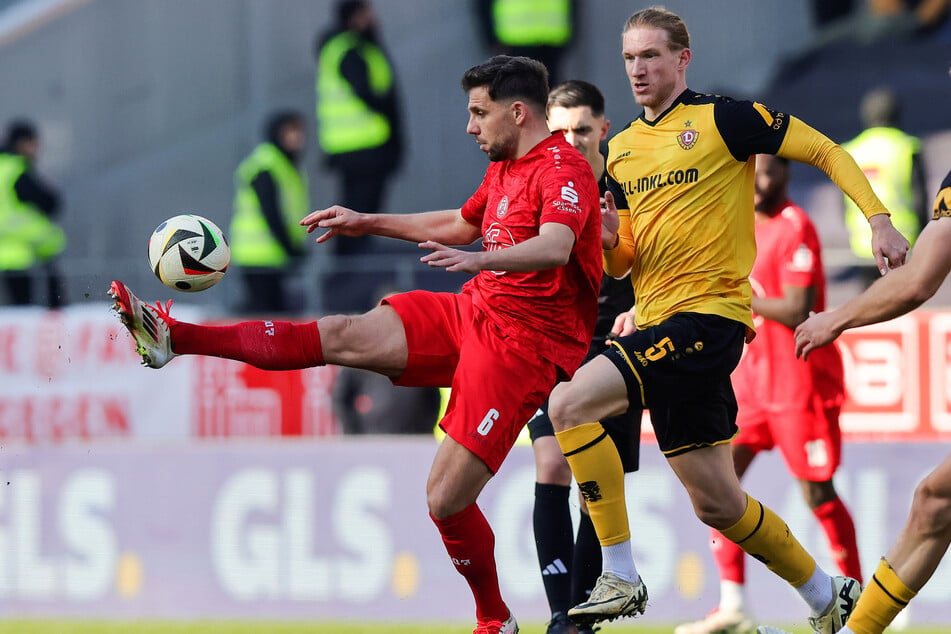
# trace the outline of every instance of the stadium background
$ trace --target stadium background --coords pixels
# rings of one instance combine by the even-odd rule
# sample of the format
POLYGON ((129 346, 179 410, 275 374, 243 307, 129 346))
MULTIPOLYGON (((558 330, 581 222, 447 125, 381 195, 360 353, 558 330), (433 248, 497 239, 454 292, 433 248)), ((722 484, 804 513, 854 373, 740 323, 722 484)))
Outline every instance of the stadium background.
MULTIPOLYGON (((0 122, 26 114, 38 123, 44 140, 40 169, 62 188, 66 201, 63 224, 71 241, 61 262, 72 307, 55 315, 32 309, 0 311, 0 519, 0 615, 147 618, 248 618, 468 620, 471 610, 464 585, 447 564, 423 508, 424 472, 435 445, 429 438, 358 441, 337 438, 325 397, 333 370, 280 374, 258 373, 228 362, 180 360, 159 374, 138 368, 128 339, 108 314, 105 293, 109 280, 120 277, 147 298, 170 294, 148 272, 144 243, 158 221, 181 210, 200 213, 228 226, 234 167, 258 139, 262 119, 276 107, 297 107, 313 118, 313 39, 328 23, 332 2, 310 0, 0 0, 0 122)), ((693 89, 758 99, 799 116, 839 141, 858 133, 857 104, 864 90, 883 81, 897 87, 905 105, 905 129, 924 138, 930 193, 951 164, 950 41, 940 37, 888 45, 838 45, 806 57, 798 55, 813 38, 807 2, 762 3, 749 0, 706 2, 665 2, 688 21, 695 53, 688 78, 693 89)), ((857 515, 864 564, 868 571, 900 527, 914 483, 946 450, 951 427, 951 341, 946 313, 951 295, 947 283, 922 315, 846 339, 850 369, 849 444, 839 486, 857 515)), ((391 210, 409 211, 458 205, 479 184, 486 160, 465 133, 465 97, 457 84, 462 71, 485 58, 468 0, 376 0, 384 41, 395 58, 406 121, 409 158, 389 197, 391 210)), ((631 482, 632 518, 653 600, 647 620, 671 622, 701 616, 712 604, 716 583, 702 530, 651 446, 646 447, 644 472, 631 482)), ((544 600, 530 541, 531 459, 527 448, 517 448, 484 502, 499 535, 503 585, 521 619, 544 619, 544 600)), ((615 131, 635 114, 618 54, 619 25, 643 3, 581 0, 579 31, 562 74, 591 80, 604 90, 615 131)), ((845 243, 835 190, 812 168, 796 168, 793 194, 817 219, 833 264, 845 243)), ((750 478, 820 556, 826 549, 778 460, 770 456, 750 478)), ((461 279, 421 268, 414 249, 380 242, 381 257, 359 266, 394 272, 401 286, 452 288, 461 279)), ((186 317, 228 319, 237 291, 236 280, 226 277, 213 291, 177 299, 186 317)), ((912 608, 912 622, 946 623, 951 572, 946 564, 912 608)), ((795 600, 775 601, 776 583, 752 570, 756 615, 793 622, 801 617, 795 600)), ((319 314, 323 301, 316 282, 334 263, 316 247, 302 279, 309 314, 319 314)), ((312 137, 306 161, 315 208, 335 200, 333 181, 321 171, 312 137)), ((856 290, 842 283, 832 287, 832 304, 856 290)))

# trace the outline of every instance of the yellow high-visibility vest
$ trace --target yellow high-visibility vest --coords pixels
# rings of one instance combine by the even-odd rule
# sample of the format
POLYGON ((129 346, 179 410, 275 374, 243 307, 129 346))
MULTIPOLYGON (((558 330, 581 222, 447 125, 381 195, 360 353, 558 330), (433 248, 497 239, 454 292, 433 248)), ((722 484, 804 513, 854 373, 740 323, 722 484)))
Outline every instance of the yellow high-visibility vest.
POLYGON ((309 197, 306 179, 281 150, 271 143, 261 143, 238 167, 235 174, 236 193, 234 203, 234 213, 229 232, 229 239, 232 261, 240 266, 280 267, 288 263, 288 254, 271 233, 252 183, 259 173, 266 171, 270 173, 277 189, 281 214, 289 235, 296 244, 302 244, 307 235, 298 222, 309 212, 309 197))
POLYGON ((502 44, 510 46, 562 46, 570 40, 572 32, 570 0, 495 0, 492 6, 492 13, 496 39, 502 44))
POLYGON ((316 83, 317 103, 316 110, 319 144, 324 152, 332 155, 379 147, 391 139, 391 123, 386 116, 372 110, 357 96, 352 87, 340 73, 340 65, 344 57, 349 51, 354 50, 365 60, 369 73, 369 84, 374 93, 382 96, 393 87, 393 72, 381 48, 360 38, 352 32, 343 32, 329 39, 321 48, 318 58, 316 83))
MULTIPOLYGON (((913 243, 921 229, 919 217, 914 208, 912 180, 912 156, 920 151, 920 140, 898 129, 889 127, 868 128, 852 140, 841 146, 846 149, 866 175, 875 193, 890 212, 892 222, 898 231, 913 243)), ((849 234, 850 248, 856 256, 871 260, 871 230, 867 220, 855 203, 845 196, 845 223, 849 234)))
POLYGON ((28 167, 26 159, 18 154, 0 153, 0 270, 19 271, 28 269, 38 262, 47 260, 59 254, 65 249, 66 239, 65 234, 59 226, 33 205, 19 200, 15 190, 15 184, 28 167))

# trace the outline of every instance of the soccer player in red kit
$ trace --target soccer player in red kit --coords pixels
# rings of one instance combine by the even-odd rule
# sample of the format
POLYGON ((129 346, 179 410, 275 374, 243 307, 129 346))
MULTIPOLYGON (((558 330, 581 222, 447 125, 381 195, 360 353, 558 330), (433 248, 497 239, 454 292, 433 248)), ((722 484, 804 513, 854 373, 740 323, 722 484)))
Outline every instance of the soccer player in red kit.
MULTIPOLYGON (((824 311, 826 287, 818 235, 806 212, 788 199, 789 168, 787 159, 771 155, 757 155, 754 188, 756 254, 750 278, 753 291, 752 306, 757 333, 731 376, 738 405, 737 425, 739 430, 732 443, 733 462, 738 476, 742 477, 758 453, 778 447, 791 473, 800 483, 804 497, 826 535, 836 564, 844 576, 862 580, 853 518, 833 487, 833 476, 841 460, 841 439, 838 420, 845 393, 841 355, 835 345, 819 349, 805 363, 795 357, 794 329, 813 311, 824 311)), ((751 631, 754 626, 744 605, 745 553, 740 547, 711 528, 711 545, 721 578, 720 606, 701 620, 676 627, 675 634, 739 634, 751 631)))
POLYGON ((167 307, 142 303, 119 281, 110 288, 120 317, 133 336, 146 365, 159 368, 178 354, 200 354, 236 359, 264 369, 281 370, 333 364, 373 370, 391 378, 398 385, 452 387, 451 397, 441 425, 448 435, 437 450, 427 483, 427 505, 453 564, 468 583, 475 599, 477 624, 473 634, 515 634, 519 628, 501 596, 494 554, 494 535, 476 501, 485 484, 499 468, 520 431, 558 382, 571 377, 586 355, 594 329, 601 272, 601 219, 598 187, 586 159, 558 133, 550 133, 546 123, 547 71, 541 63, 524 57, 497 56, 465 72, 461 84, 468 96, 468 131, 491 160, 482 184, 461 208, 412 214, 365 214, 337 206, 313 212, 300 221, 310 231, 325 229, 316 242, 339 236, 379 235, 416 242, 429 252, 420 259, 429 266, 476 274, 459 293, 411 292, 390 296, 364 315, 332 315, 304 325, 268 320, 216 327, 188 324, 169 317, 167 307), (474 252, 448 247, 470 243, 481 237, 484 249, 474 252))

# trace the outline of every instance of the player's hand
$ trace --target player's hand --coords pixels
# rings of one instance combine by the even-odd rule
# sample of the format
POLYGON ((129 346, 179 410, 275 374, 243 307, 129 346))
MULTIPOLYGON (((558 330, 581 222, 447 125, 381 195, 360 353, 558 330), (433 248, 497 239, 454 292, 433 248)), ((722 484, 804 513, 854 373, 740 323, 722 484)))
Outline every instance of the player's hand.
POLYGON ((327 231, 316 238, 316 242, 320 243, 338 235, 355 237, 365 235, 360 222, 364 215, 353 210, 337 205, 325 209, 313 211, 302 219, 299 224, 306 227, 309 234, 319 229, 327 229, 327 231))
POLYGON ((809 317, 797 327, 794 334, 797 358, 807 359, 810 352, 815 349, 829 344, 837 338, 841 332, 835 325, 831 311, 817 313, 811 311, 809 317))
POLYGON ((601 232, 603 249, 612 249, 616 247, 618 239, 617 235, 620 222, 617 210, 612 193, 608 191, 601 200, 602 229, 601 232))
POLYGON ((631 334, 637 330, 634 320, 634 316, 633 311, 625 311, 616 317, 608 338, 613 339, 631 334))
POLYGON ((470 252, 448 247, 434 241, 427 241, 417 244, 421 249, 428 249, 432 252, 422 257, 420 261, 434 268, 443 268, 449 272, 456 272, 477 273, 482 270, 481 264, 483 252, 470 252))
POLYGON ((872 249, 880 274, 884 276, 890 268, 896 268, 904 264, 909 247, 909 241, 895 228, 887 214, 878 214, 871 217, 869 221, 872 231, 872 249))

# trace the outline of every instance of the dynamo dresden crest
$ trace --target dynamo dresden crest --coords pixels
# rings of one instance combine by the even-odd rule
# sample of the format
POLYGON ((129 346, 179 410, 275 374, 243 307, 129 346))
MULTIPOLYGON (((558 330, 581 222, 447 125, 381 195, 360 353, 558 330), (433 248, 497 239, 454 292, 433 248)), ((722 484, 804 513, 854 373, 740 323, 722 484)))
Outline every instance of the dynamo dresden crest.
POLYGON ((691 127, 682 131, 677 138, 680 145, 683 149, 688 150, 694 147, 699 137, 699 132, 691 127))

